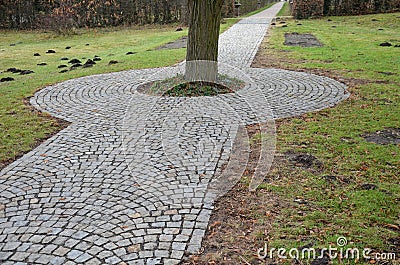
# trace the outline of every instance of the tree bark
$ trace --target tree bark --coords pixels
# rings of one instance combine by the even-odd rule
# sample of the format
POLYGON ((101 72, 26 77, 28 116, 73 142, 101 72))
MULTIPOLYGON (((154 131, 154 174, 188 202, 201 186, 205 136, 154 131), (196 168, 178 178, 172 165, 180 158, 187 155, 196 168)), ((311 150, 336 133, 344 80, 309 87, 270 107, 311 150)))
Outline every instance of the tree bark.
POLYGON ((223 0, 188 0, 189 20, 189 32, 187 50, 185 79, 188 81, 205 81, 212 82, 216 81, 218 70, 218 66, 217 62, 218 58, 218 45, 221 14, 223 0))

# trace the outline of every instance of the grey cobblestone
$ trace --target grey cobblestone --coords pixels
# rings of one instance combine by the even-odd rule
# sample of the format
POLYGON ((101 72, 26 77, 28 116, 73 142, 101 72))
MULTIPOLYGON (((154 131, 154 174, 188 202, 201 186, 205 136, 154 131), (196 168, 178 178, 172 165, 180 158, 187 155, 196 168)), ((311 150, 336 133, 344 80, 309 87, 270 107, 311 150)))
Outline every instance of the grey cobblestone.
POLYGON ((158 97, 141 94, 135 89, 141 83, 172 76, 182 72, 183 64, 165 68, 136 70, 85 77, 64 82, 42 89, 30 101, 37 109, 70 122, 69 126, 0 172, 0 263, 59 264, 146 264, 178 264, 186 251, 193 253, 199 251, 217 194, 213 187, 224 189, 221 169, 234 154, 233 143, 242 125, 298 115, 332 106, 347 98, 344 85, 325 77, 276 69, 255 69, 249 68, 271 20, 283 4, 278 3, 272 8, 241 21, 221 35, 219 57, 222 72, 234 73, 249 77, 244 88, 235 93, 215 97, 179 98, 158 97), (265 102, 272 109, 267 112, 265 102))
POLYGON ((67 258, 69 259, 73 259, 72 260, 77 258, 83 254, 83 252, 78 250, 72 250, 67 254, 67 258))

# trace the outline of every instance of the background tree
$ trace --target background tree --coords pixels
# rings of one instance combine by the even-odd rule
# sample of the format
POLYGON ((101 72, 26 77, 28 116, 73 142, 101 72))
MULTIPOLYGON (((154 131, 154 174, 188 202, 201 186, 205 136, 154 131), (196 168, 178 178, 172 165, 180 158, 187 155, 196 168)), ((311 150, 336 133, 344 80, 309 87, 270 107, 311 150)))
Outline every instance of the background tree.
POLYGON ((219 33, 223 0, 188 0, 189 20, 189 30, 186 61, 186 68, 185 77, 187 81, 215 81, 218 73, 218 65, 217 61, 218 57, 218 47, 219 33))

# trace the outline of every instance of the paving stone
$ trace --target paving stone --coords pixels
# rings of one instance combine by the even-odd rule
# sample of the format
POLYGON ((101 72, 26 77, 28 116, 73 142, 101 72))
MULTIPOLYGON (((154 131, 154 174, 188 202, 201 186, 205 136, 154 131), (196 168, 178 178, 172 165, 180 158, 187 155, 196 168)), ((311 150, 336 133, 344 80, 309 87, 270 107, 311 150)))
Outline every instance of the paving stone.
POLYGON ((74 248, 82 251, 86 251, 88 249, 93 245, 86 242, 81 242, 74 247, 74 248))
MULTIPOLYGON (((132 263, 130 262, 134 262, 132 261, 138 258, 138 254, 136 253, 130 253, 128 254, 127 254, 123 256, 122 255, 122 259, 125 261, 128 261, 130 265, 132 263)), ((137 262, 139 261, 134 261, 137 262)))
POLYGON ((71 250, 67 255, 68 260, 69 259, 72 259, 73 260, 77 258, 83 254, 83 252, 78 250, 71 250))
POLYGON ((69 238, 71 239, 69 239, 65 242, 65 246, 69 248, 72 248, 77 245, 80 241, 75 239, 69 238))
POLYGON ((125 239, 123 240, 122 240, 116 243, 117 246, 121 247, 125 247, 130 245, 131 243, 129 239, 125 239))
POLYGON ((111 242, 108 243, 103 246, 103 247, 108 250, 112 250, 117 248, 118 246, 115 244, 111 242))
POLYGON ((32 243, 21 243, 23 244, 19 247, 18 247, 17 251, 24 252, 28 250, 32 245, 32 243))
POLYGON ((110 251, 106 250, 104 251, 103 251, 98 254, 97 253, 97 257, 101 259, 105 259, 105 258, 113 256, 113 253, 110 251))
POLYGON ((37 263, 42 264, 49 264, 51 259, 52 259, 52 256, 45 254, 41 254, 38 259, 35 260, 36 265, 37 263))
MULTIPOLYGON (((332 79, 315 75, 277 69, 251 69, 251 64, 264 37, 269 24, 282 6, 281 2, 260 13, 241 20, 220 36, 219 55, 219 72, 247 81, 247 85, 238 92, 211 97, 181 98, 150 96, 137 91, 138 84, 183 74, 185 63, 170 67, 134 70, 79 78, 49 86, 35 93, 29 102, 39 110, 72 123, 30 152, 0 171, 0 243, 0 261, 55 264, 155 264, 160 256, 163 264, 179 264, 185 252, 194 253, 199 250, 212 212, 214 201, 222 194, 213 189, 222 181, 225 165, 235 158, 233 143, 240 134, 240 126, 300 115, 333 106, 349 96, 344 85, 332 79)), ((231 180, 225 191, 235 182, 231 180)))
POLYGON ((142 258, 148 258, 153 257, 153 251, 139 251, 139 257, 142 258))
POLYGON ((37 253, 45 246, 37 244, 32 244, 34 245, 31 245, 27 251, 27 252, 32 253, 37 253))
POLYGON ((98 255, 96 254, 102 251, 104 249, 101 247, 97 246, 93 246, 88 250, 87 251, 88 253, 94 256, 98 255))
POLYGON ((3 246, 2 251, 11 251, 17 249, 21 244, 21 242, 8 242, 3 246))
POLYGON ((122 261, 121 260, 121 259, 115 256, 113 256, 108 258, 104 261, 108 264, 116 264, 122 261))
MULTIPOLYGON (((11 258, 11 260, 18 261, 24 261, 30 254, 31 253, 21 252, 16 252, 11 258)), ((14 253, 9 252, 0 252, 0 260, 6 260, 14 253)))
POLYGON ((29 241, 33 243, 39 243, 43 240, 44 236, 42 235, 32 235, 34 236, 30 237, 29 241))
POLYGON ((74 260, 75 262, 80 263, 84 263, 93 257, 87 253, 83 253, 83 254, 79 256, 79 257, 74 260))
POLYGON ((141 245, 139 244, 135 244, 137 245, 132 245, 127 248, 128 253, 136 253, 140 251, 141 247, 141 245))
POLYGON ((47 245, 39 252, 42 253, 46 254, 50 254, 56 249, 57 249, 58 246, 56 245, 49 244, 51 245, 47 245))
POLYGON ((186 247, 186 243, 174 242, 172 244, 172 249, 175 250, 180 250, 184 251, 186 247))
POLYGON ((50 260, 50 264, 55 265, 61 265, 65 263, 65 258, 63 257, 54 257, 50 260))
POLYGON ((68 248, 66 248, 62 246, 60 246, 52 253, 58 256, 64 256, 71 250, 68 248))
POLYGON ((71 236, 74 238, 77 239, 82 239, 88 235, 89 233, 83 231, 79 231, 71 236))
POLYGON ((118 248, 114 250, 113 249, 114 254, 119 257, 123 256, 127 253, 125 249, 126 248, 118 248))
POLYGON ((36 264, 35 262, 39 257, 40 259, 41 255, 36 253, 31 253, 33 254, 28 255, 26 259, 27 259, 26 261, 31 264, 36 264))
POLYGON ((178 250, 172 250, 171 257, 172 258, 178 259, 179 260, 183 257, 184 253, 184 251, 178 250))
POLYGON ((165 234, 168 235, 173 235, 178 234, 180 229, 178 228, 165 228, 164 231, 165 234))
POLYGON ((103 263, 99 260, 100 259, 95 258, 93 258, 90 260, 85 262, 86 265, 99 265, 103 263))
POLYGON ((157 245, 157 243, 155 242, 148 242, 150 243, 145 243, 143 246, 144 250, 152 250, 156 249, 157 245))

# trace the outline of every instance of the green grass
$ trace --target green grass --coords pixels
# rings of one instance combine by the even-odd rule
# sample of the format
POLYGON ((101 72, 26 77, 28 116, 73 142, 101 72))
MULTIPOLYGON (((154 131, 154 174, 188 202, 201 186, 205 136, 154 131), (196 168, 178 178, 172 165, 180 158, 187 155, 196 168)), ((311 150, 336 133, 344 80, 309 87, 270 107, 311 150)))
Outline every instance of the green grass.
POLYGON ((385 41, 400 45, 400 24, 399 13, 349 17, 334 17, 319 19, 296 21, 287 19, 288 27, 277 27, 273 29, 261 55, 266 56, 278 66, 289 69, 298 69, 315 70, 319 73, 345 80, 350 86, 351 97, 336 107, 290 119, 286 119, 278 122, 277 145, 278 152, 293 151, 314 154, 323 164, 322 172, 296 167, 291 170, 284 167, 271 173, 279 174, 280 178, 261 187, 284 198, 291 206, 282 210, 275 221, 272 245, 286 248, 303 246, 310 242, 316 242, 315 247, 327 247, 335 244, 337 236, 346 236, 352 247, 371 248, 377 251, 388 252, 399 251, 399 246, 392 246, 387 240, 399 237, 400 215, 400 153, 399 144, 379 145, 365 141, 361 134, 389 128, 400 128, 400 48, 378 46, 385 41), (323 47, 314 48, 292 47, 284 46, 284 32, 312 33, 323 43, 323 47), (332 175, 349 180, 349 183, 338 181, 329 182, 322 177, 332 175), (375 190, 364 190, 359 187, 365 183, 372 183, 379 187, 375 190), (293 201, 297 198, 303 199, 309 203, 303 206, 293 201))
POLYGON ((282 8, 278 13, 277 15, 278 17, 285 16, 291 16, 290 12, 290 8, 288 2, 285 2, 282 8))
MULTIPOLYGON (((91 30, 79 30, 77 35, 62 36, 49 32, 15 31, 0 31, 0 78, 9 76, 15 78, 15 81, 0 83, 0 168, 17 157, 33 148, 37 142, 59 130, 60 124, 46 115, 33 112, 31 108, 24 104, 24 100, 32 95, 36 91, 48 85, 82 76, 133 69, 160 67, 174 64, 185 59, 186 49, 160 50, 153 50, 158 46, 178 39, 187 34, 187 30, 176 32, 174 26, 146 26, 148 27, 125 28, 111 28, 91 30), (61 57, 77 58, 84 62, 83 58, 92 58, 97 55, 103 59, 91 68, 79 69, 65 73, 59 73, 58 65, 67 64, 67 61, 60 61, 61 57), (29 75, 21 75, 2 72, 11 67, 32 70, 36 73, 29 75), (48 49, 56 50, 56 54, 45 54, 48 49), (108 65, 109 60, 118 60, 118 64, 108 65), (47 62, 47 66, 37 66, 37 63, 47 62), (130 51, 138 53, 133 55, 125 55, 130 51), (40 53, 41 57, 34 57, 33 53, 40 53), (66 46, 72 46, 69 50, 65 49, 66 46), (9 44, 16 44, 14 47, 9 44)), ((238 19, 225 19, 226 23, 221 25, 221 31, 225 30, 235 23, 238 19)))

